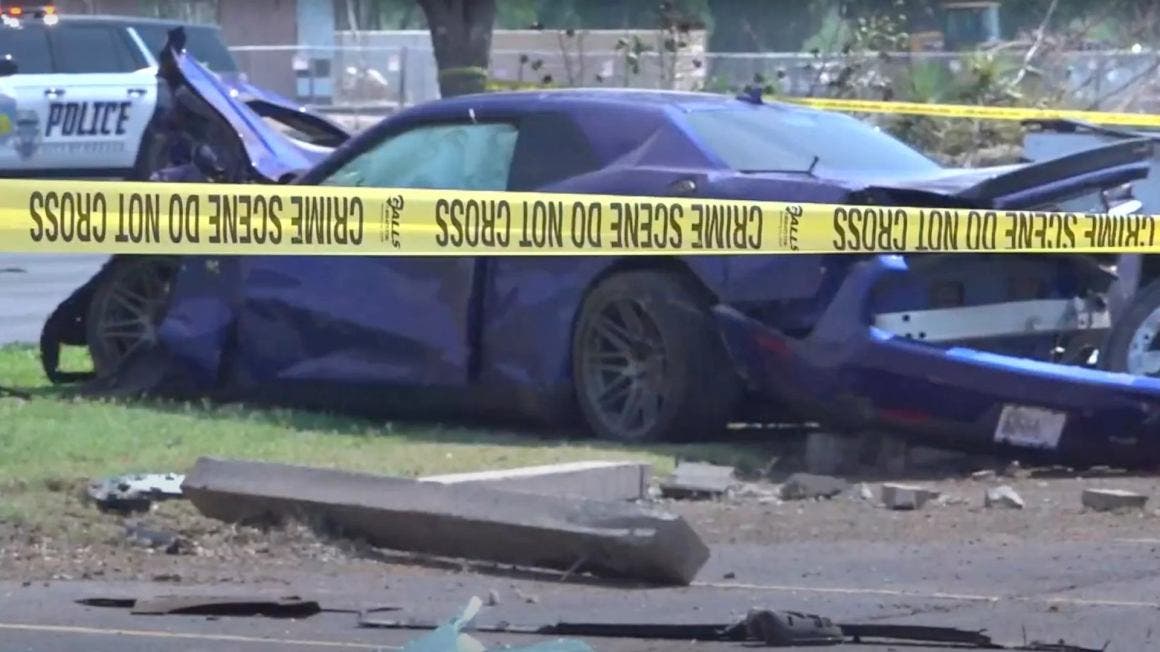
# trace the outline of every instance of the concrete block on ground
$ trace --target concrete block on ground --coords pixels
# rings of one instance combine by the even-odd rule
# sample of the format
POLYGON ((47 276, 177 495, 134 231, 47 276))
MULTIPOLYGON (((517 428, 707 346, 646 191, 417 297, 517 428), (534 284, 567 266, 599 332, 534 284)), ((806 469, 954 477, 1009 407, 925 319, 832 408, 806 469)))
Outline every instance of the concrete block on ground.
POLYGON ((939 492, 914 485, 887 483, 882 485, 881 494, 881 500, 888 508, 896 510, 914 510, 919 509, 928 502, 939 497, 939 492))
POLYGON ((606 461, 582 461, 578 462, 489 471, 421 477, 419 481, 462 486, 478 486, 524 493, 583 497, 595 500, 637 500, 647 498, 652 466, 647 463, 606 461))
POLYGON ((1124 490, 1096 488, 1088 488, 1083 491, 1081 499, 1083 506, 1098 511, 1112 511, 1122 509, 1142 509, 1148 501, 1147 496, 1124 490))
POLYGON ((996 487, 988 488, 985 493, 984 498, 984 506, 988 508, 1000 508, 1023 509, 1025 504, 1020 495, 1011 487, 1006 485, 996 487))
POLYGON ((231 523, 275 518, 296 518, 324 525, 338 534, 363 538, 373 545, 398 550, 540 568, 587 571, 595 574, 669 584, 688 584, 708 559, 709 550, 683 518, 637 504, 505 491, 477 485, 458 485, 280 464, 201 458, 187 475, 181 489, 202 514, 231 523))
POLYGON ((690 498, 720 496, 739 484, 734 475, 735 469, 731 467, 701 463, 692 463, 682 462, 677 465, 672 475, 660 484, 662 496, 673 498, 690 498))
POLYGON ((781 488, 781 499, 786 500, 798 500, 816 498, 831 498, 840 494, 849 488, 849 483, 843 479, 831 476, 803 473, 795 473, 785 480, 781 488))

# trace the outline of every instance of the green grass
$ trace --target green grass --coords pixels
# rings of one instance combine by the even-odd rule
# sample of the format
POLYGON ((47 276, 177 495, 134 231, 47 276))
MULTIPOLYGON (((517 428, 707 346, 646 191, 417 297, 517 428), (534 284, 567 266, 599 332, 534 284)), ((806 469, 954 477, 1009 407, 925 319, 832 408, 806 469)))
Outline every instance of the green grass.
MULTIPOLYGON (((202 455, 303 464, 406 476, 513 467, 588 459, 629 459, 652 463, 658 476, 670 471, 676 457, 732 464, 747 470, 761 469, 773 454, 769 447, 750 443, 716 443, 630 447, 594 440, 563 440, 531 434, 428 424, 383 423, 287 409, 261 410, 243 407, 150 402, 118 403, 66 398, 48 384, 41 371, 37 351, 29 347, 0 347, 0 387, 19 388, 32 394, 32 399, 0 398, 0 520, 52 528, 62 493, 71 492, 90 478, 133 472, 184 472, 202 455)), ((86 361, 77 353, 66 359, 68 368, 82 368, 86 361)))

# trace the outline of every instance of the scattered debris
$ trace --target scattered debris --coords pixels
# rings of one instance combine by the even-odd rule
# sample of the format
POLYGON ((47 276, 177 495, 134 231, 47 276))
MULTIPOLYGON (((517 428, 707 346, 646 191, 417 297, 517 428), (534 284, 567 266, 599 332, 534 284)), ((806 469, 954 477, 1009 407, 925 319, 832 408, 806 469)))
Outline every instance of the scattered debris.
POLYGON ((858 484, 856 488, 856 494, 861 500, 868 501, 873 501, 875 497, 873 490, 869 485, 863 482, 858 484))
POLYGON ((1026 479, 1031 476, 1031 472, 1023 467, 1017 459, 1008 463, 1001 473, 1001 476, 1018 479, 1026 479))
POLYGON ((94 481, 88 487, 87 494, 101 510, 127 513, 148 511, 154 502, 182 497, 181 486, 184 478, 181 474, 144 474, 117 476, 94 481))
MULTIPOLYGON (((630 622, 560 622, 542 625, 518 625, 503 621, 492 624, 473 624, 472 629, 479 632, 529 634, 533 635, 715 642, 741 642, 760 643, 770 647, 838 646, 844 643, 901 642, 916 644, 930 643, 952 645, 957 649, 994 649, 1030 652, 1100 652, 1093 649, 1070 645, 1062 640, 1054 643, 1026 642, 1020 645, 1003 645, 992 640, 984 631, 932 626, 880 624, 843 624, 819 615, 752 608, 742 619, 732 623, 702 623, 685 621, 636 623, 630 622)), ((474 598, 462 619, 443 626, 419 620, 374 620, 360 616, 359 627, 395 629, 435 629, 433 633, 420 640, 433 642, 430 647, 404 649, 445 652, 463 648, 433 646, 435 640, 445 643, 451 641, 449 630, 461 631, 479 610, 479 598, 474 598)))
MULTIPOLYGON (((434 629, 431 633, 408 643, 401 648, 405 652, 486 652, 487 648, 484 644, 463 631, 469 629, 479 629, 472 624, 482 606, 479 597, 473 597, 459 617, 437 627, 402 623, 394 625, 393 628, 419 629, 434 629)), ((539 643, 524 647, 504 647, 505 652, 593 652, 592 648, 582 641, 567 639, 539 643)), ((374 621, 360 617, 359 625, 363 627, 392 627, 389 621, 374 621)))
POLYGON ((935 501, 940 507, 960 505, 967 505, 971 501, 964 497, 946 494, 937 495, 935 501))
POLYGON ((503 491, 477 486, 461 486, 300 466, 200 458, 182 485, 185 494, 201 513, 230 523, 295 518, 325 525, 334 533, 395 550, 561 570, 570 569, 583 558, 582 572, 669 584, 688 584, 708 559, 709 550, 683 518, 638 504, 503 491))
POLYGON ((514 593, 518 599, 528 604, 536 604, 540 601, 537 595, 531 594, 526 594, 519 589, 515 589, 514 593))
POLYGON ((137 601, 130 612, 137 615, 204 615, 227 616, 261 616, 279 618, 297 618, 308 617, 321 612, 321 607, 316 601, 304 600, 296 596, 289 596, 276 599, 256 598, 240 598, 236 596, 161 596, 137 601))
POLYGON ((849 483, 843 479, 829 476, 804 473, 794 473, 782 484, 780 496, 784 500, 798 500, 816 498, 831 498, 845 492, 849 487, 849 483))
POLYGON ((735 497, 759 498, 757 499, 777 498, 779 494, 777 487, 773 485, 753 483, 742 483, 731 493, 735 497))
POLYGON ((662 482, 660 486, 662 497, 685 499, 692 498, 709 498, 722 496, 738 484, 734 476, 735 469, 732 467, 701 463, 680 462, 676 467, 671 477, 662 482))
MULTIPOLYGON (((261 616, 281 618, 297 618, 311 616, 324 611, 317 601, 304 600, 297 596, 287 596, 274 599, 254 596, 187 596, 169 595, 142 599, 101 597, 78 599, 77 603, 85 606, 129 609, 135 615, 199 615, 222 616, 261 616)), ((378 607, 375 611, 385 610, 378 607)))
POLYGON ((86 606, 108 608, 117 608, 128 609, 133 607, 136 603, 136 598, 120 598, 98 597, 92 598, 83 598, 76 601, 79 604, 86 606))
POLYGON ((982 470, 976 471, 971 474, 971 479, 978 481, 987 481, 994 480, 998 477, 996 471, 989 469, 982 470))
POLYGON ((984 498, 984 506, 988 508, 1000 508, 1023 509, 1025 505, 1024 501, 1018 493, 1011 487, 1006 485, 996 487, 988 488, 985 493, 984 498))
POLYGON ((921 487, 912 485, 887 483, 882 485, 881 494, 881 500, 889 508, 895 510, 913 510, 920 509, 925 503, 940 496, 939 492, 921 487))
POLYGON ((150 529, 137 524, 130 523, 125 526, 126 540, 132 544, 147 548, 163 550, 167 554, 187 554, 191 552, 191 546, 186 540, 171 532, 150 529))
POLYGON ((509 491, 528 493, 573 496, 580 496, 597 500, 639 500, 647 497, 652 473, 650 464, 636 462, 582 461, 579 462, 527 467, 503 470, 421 477, 420 481, 469 486, 480 486, 509 491))
POLYGON ((1081 498, 1082 506, 1098 511, 1112 511, 1122 509, 1143 509, 1148 500, 1147 496, 1124 490, 1095 488, 1088 488, 1083 491, 1081 498))

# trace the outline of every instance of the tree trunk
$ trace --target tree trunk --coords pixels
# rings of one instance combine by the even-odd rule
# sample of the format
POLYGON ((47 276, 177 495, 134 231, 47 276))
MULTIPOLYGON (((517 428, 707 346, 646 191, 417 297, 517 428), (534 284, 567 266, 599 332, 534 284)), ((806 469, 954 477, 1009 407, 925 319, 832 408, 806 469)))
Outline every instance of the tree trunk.
POLYGON ((427 18, 439 73, 440 92, 443 97, 482 92, 486 89, 492 34, 496 13, 496 0, 417 0, 427 18))

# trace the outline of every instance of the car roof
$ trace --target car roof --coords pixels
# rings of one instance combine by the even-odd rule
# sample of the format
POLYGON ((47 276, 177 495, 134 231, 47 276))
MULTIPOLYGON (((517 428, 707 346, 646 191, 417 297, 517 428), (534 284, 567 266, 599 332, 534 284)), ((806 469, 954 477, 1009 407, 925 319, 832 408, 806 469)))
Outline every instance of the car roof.
POLYGON ((502 91, 465 95, 439 100, 427 106, 455 111, 473 108, 489 108, 499 110, 523 111, 573 107, 613 107, 617 106, 641 109, 653 108, 657 110, 672 109, 683 111, 692 111, 700 109, 764 106, 787 111, 815 114, 823 112, 807 107, 773 101, 765 101, 760 104, 728 95, 703 92, 621 88, 590 88, 535 89, 502 91))

